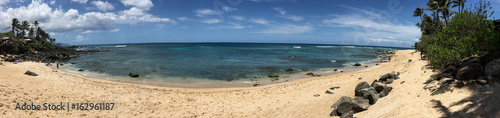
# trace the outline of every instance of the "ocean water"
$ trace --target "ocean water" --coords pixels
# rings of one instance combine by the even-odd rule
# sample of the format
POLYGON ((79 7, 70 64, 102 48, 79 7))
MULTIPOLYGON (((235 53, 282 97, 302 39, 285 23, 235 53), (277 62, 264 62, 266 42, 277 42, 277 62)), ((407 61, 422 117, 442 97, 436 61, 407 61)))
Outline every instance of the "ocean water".
POLYGON ((90 54, 80 55, 80 57, 63 62, 75 69, 83 69, 89 73, 97 73, 101 75, 101 78, 111 78, 116 77, 127 78, 129 72, 135 72, 140 74, 140 78, 131 78, 135 81, 150 80, 167 82, 189 80, 195 79, 200 80, 224 82, 246 81, 264 79, 268 79, 268 75, 276 74, 283 77, 302 72, 311 72, 338 68, 351 67, 355 63, 366 63, 378 58, 380 54, 376 51, 384 51, 395 50, 395 48, 330 45, 288 44, 260 44, 238 43, 159 43, 155 44, 131 44, 109 45, 92 45, 84 46, 83 50, 92 49, 100 49, 109 50, 109 52, 101 52, 90 54), (295 70, 291 72, 284 71, 289 68, 295 70))

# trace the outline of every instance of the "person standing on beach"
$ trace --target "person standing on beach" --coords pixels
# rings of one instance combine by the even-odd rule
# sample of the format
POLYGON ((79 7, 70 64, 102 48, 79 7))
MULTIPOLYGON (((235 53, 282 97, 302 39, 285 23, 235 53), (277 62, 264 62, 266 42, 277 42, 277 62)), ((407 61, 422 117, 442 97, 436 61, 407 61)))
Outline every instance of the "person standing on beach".
POLYGON ((391 60, 391 56, 389 56, 388 59, 389 63, 391 60))
POLYGON ((59 62, 57 62, 56 67, 57 65, 57 69, 59 69, 59 62))

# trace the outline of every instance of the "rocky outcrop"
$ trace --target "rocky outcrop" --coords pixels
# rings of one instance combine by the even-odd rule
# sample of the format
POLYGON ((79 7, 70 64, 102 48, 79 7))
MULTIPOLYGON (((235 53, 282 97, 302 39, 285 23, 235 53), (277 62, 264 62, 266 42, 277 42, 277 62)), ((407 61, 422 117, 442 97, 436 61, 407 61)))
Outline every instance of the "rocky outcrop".
POLYGON ((462 59, 456 64, 452 64, 446 65, 444 69, 441 70, 437 73, 432 75, 425 83, 424 89, 426 89, 432 92, 431 95, 435 95, 447 92, 448 91, 452 91, 453 87, 460 88, 465 86, 469 86, 469 87, 478 85, 483 86, 493 84, 500 81, 499 76, 500 78, 500 52, 495 52, 491 53, 486 53, 478 57, 477 56, 473 56, 462 59))
POLYGON ((355 89, 355 96, 363 96, 364 92, 368 90, 364 90, 367 89, 370 87, 368 83, 366 82, 360 82, 362 83, 358 83, 355 89))
MULTIPOLYGON (((359 82, 355 88, 355 95, 356 97, 352 99, 350 97, 344 96, 343 96, 330 107, 335 109, 330 113, 330 116, 340 116, 341 118, 346 117, 352 117, 354 113, 357 113, 368 109, 369 107, 377 102, 379 98, 387 96, 392 89, 392 87, 390 87, 383 83, 376 80, 371 85, 371 86, 366 82, 359 82)), ((400 73, 396 74, 394 72, 384 75, 383 78, 391 79, 394 78, 398 78, 399 74, 400 73), (387 76, 389 77, 384 77, 387 76)))
POLYGON ((497 59, 486 64, 488 65, 485 66, 485 70, 484 72, 486 73, 483 73, 487 76, 491 76, 495 77, 500 78, 500 58, 498 59, 497 59))
POLYGON ((4 61, 11 62, 15 62, 15 61, 20 59, 24 61, 29 61, 47 63, 53 63, 60 60, 66 60, 78 57, 78 55, 83 54, 85 54, 97 52, 102 52, 107 51, 109 50, 77 50, 78 47, 72 47, 66 48, 58 47, 53 49, 42 51, 33 51, 21 54, 10 56, 5 55, 4 60, 4 61))
POLYGON ((457 80, 474 80, 479 78, 483 73, 483 66, 477 63, 464 63, 458 70, 455 76, 457 80))
POLYGON ((399 79, 399 72, 397 72, 397 75, 393 70, 393 72, 385 74, 380 77, 378 81, 381 82, 385 83, 386 84, 390 84, 395 80, 399 79))

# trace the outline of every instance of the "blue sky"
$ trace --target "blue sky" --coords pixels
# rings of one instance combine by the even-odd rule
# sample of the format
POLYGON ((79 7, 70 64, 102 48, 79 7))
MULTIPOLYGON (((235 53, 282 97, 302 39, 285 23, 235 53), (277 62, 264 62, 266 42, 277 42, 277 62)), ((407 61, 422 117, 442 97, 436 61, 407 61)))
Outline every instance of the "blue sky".
MULTIPOLYGON (((162 42, 249 42, 272 43, 307 43, 330 44, 369 45, 381 46, 410 47, 420 38, 420 31, 415 25, 421 19, 411 16, 416 7, 425 7, 426 0, 293 0, 107 0, 0 0, 0 32, 4 28, 10 26, 12 17, 23 21, 27 19, 30 23, 38 19, 42 28, 48 32, 61 43, 67 43, 75 45, 90 44, 141 43, 162 42)), ((500 6, 500 0, 493 0, 491 6, 500 6)), ((469 0, 468 5, 478 1, 469 0)), ((494 11, 499 11, 500 7, 495 7, 494 11)), ((500 15, 494 14, 493 17, 500 18, 500 15)))

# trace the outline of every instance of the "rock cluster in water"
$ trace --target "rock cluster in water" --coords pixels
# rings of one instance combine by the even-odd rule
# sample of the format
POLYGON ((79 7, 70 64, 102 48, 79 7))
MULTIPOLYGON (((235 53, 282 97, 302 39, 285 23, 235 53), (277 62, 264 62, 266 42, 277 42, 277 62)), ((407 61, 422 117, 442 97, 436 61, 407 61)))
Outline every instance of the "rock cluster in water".
POLYGON ((26 53, 15 55, 7 56, 5 53, 4 58, 3 56, 4 61, 10 62, 14 62, 17 60, 29 61, 47 63, 53 63, 60 60, 67 60, 69 59, 78 57, 79 54, 86 54, 90 53, 108 51, 106 50, 77 50, 78 47, 71 47, 65 48, 61 47, 57 47, 55 48, 50 50, 44 51, 33 51, 26 53))

